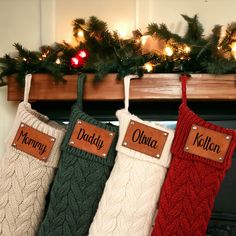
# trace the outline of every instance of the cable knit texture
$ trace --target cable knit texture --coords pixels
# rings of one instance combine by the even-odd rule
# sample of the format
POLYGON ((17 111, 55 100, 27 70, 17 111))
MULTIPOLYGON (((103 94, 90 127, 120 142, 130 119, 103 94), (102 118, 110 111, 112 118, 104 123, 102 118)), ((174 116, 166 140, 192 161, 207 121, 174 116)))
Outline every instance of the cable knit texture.
POLYGON ((233 130, 223 128, 207 122, 202 119, 188 108, 185 102, 183 102, 180 107, 175 136, 172 148, 173 157, 167 177, 163 186, 160 198, 159 210, 156 219, 154 228, 151 236, 205 236, 212 209, 214 204, 215 197, 219 190, 222 181, 227 171, 230 167, 233 154, 236 143, 236 132, 233 130), (232 139, 223 163, 210 160, 199 156, 184 152, 184 147, 192 124, 196 124, 204 127, 230 135, 232 135, 232 139))
POLYGON ((174 134, 173 130, 167 129, 142 120, 135 116, 130 114, 125 108, 116 112, 119 120, 119 139, 117 145, 117 149, 118 153, 116 159, 114 167, 108 180, 95 217, 89 231, 89 236, 146 236, 150 234, 152 223, 162 184, 164 180, 171 156, 170 153, 170 148, 174 134), (123 140, 128 126, 131 119, 152 127, 157 128, 169 133, 167 140, 160 159, 155 158, 127 148, 121 145, 123 140))
POLYGON ((106 182, 109 176, 114 163, 115 155, 116 157, 115 145, 117 141, 117 127, 97 121, 83 112, 75 105, 74 105, 70 119, 69 127, 62 145, 62 154, 59 165, 59 168, 54 181, 50 195, 49 207, 45 218, 40 228, 38 235, 41 236, 70 236, 75 235, 84 236, 88 234, 89 227, 94 216, 106 182), (95 155, 71 146, 68 144, 75 125, 78 119, 85 121, 96 126, 116 133, 106 158, 102 158, 95 155))
POLYGON ((45 201, 46 194, 48 193, 60 155, 60 151, 59 147, 65 132, 64 128, 63 128, 54 122, 50 122, 47 117, 32 109, 30 104, 27 102, 22 102, 19 105, 13 127, 6 142, 7 148, 6 152, 1 160, 0 169, 0 235, 5 236, 31 236, 35 235, 44 213, 45 201), (56 140, 46 163, 41 161, 30 155, 18 150, 11 145, 21 122, 22 122, 38 130, 55 138, 56 140))

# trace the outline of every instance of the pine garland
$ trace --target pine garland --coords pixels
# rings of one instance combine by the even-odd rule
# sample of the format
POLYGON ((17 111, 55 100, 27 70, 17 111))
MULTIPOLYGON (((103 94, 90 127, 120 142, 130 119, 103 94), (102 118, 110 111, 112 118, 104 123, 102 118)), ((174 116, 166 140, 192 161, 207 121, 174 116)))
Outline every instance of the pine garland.
POLYGON ((145 63, 150 63, 152 66, 152 73, 213 73, 215 74, 236 73, 236 56, 232 52, 232 45, 234 42, 236 48, 236 22, 229 24, 223 37, 221 37, 222 26, 217 25, 214 27, 210 36, 204 38, 203 31, 203 27, 199 20, 197 15, 190 17, 186 15, 181 15, 187 23, 187 30, 183 37, 170 31, 164 23, 160 24, 152 23, 148 25, 146 34, 143 34, 138 30, 133 31, 133 37, 126 39, 122 39, 117 32, 109 32, 106 22, 99 20, 96 16, 91 16, 86 22, 84 19, 78 18, 73 21, 73 34, 76 40, 80 31, 83 33, 83 40, 78 40, 77 46, 73 46, 65 42, 61 43, 55 43, 51 46, 43 46, 37 51, 30 51, 18 43, 13 44, 17 52, 16 56, 12 57, 8 54, 0 58, 0 84, 4 85, 4 77, 9 75, 16 74, 18 82, 23 85, 25 73, 49 73, 53 75, 56 80, 63 80, 63 75, 70 74, 74 74, 80 72, 89 73, 96 73, 95 81, 100 81, 107 73, 117 73, 119 79, 128 74, 137 74, 141 77, 144 72, 147 73, 145 67, 145 63), (166 46, 171 48, 174 54, 166 54, 162 51, 155 50, 144 52, 141 42, 142 36, 149 35, 155 40, 162 41, 166 46), (75 56, 79 50, 86 50, 90 55, 85 59, 82 66, 76 67, 71 64, 71 58, 75 56), (188 47, 188 51, 184 50, 188 47))

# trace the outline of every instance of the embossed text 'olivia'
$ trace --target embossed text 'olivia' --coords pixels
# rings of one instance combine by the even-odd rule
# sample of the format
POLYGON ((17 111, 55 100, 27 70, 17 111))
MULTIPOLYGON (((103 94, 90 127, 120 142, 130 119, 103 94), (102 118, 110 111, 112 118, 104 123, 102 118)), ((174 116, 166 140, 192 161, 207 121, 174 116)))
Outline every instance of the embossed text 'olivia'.
POLYGON ((146 136, 144 131, 140 129, 135 129, 134 133, 133 131, 132 140, 133 142, 137 142, 137 143, 145 145, 155 149, 157 148, 157 139, 156 141, 153 137, 149 136, 146 136))

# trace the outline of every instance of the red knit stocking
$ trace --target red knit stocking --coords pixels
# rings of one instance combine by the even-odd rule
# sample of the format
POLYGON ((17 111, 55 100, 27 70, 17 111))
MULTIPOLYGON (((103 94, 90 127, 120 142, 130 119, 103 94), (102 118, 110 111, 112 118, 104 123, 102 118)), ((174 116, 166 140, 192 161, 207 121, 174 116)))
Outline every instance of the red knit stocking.
POLYGON ((222 181, 227 171, 230 167, 233 154, 236 143, 236 133, 234 130, 226 129, 217 126, 203 120, 197 115, 189 109, 186 103, 186 76, 182 76, 182 81, 183 101, 179 109, 179 114, 174 141, 172 145, 172 151, 173 155, 171 164, 165 181, 162 190, 160 198, 159 208, 152 234, 152 236, 205 236, 212 209, 214 205, 214 199, 219 190, 222 181), (222 162, 211 160, 207 158, 186 152, 186 143, 188 136, 193 124, 232 136, 229 146, 222 162))

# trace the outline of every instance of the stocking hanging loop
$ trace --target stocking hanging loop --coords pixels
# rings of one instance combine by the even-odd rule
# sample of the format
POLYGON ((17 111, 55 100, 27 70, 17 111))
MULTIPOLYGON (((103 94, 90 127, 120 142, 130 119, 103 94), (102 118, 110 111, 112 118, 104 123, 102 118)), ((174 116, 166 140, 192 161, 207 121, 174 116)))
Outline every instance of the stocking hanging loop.
POLYGON ((80 109, 83 110, 83 99, 84 89, 84 85, 86 77, 86 76, 87 75, 82 73, 78 75, 77 84, 77 104, 80 109))
POLYGON ((187 81, 191 76, 188 74, 181 74, 180 77, 180 79, 182 87, 182 103, 187 104, 187 96, 186 85, 187 81))
POLYGON ((32 74, 27 74, 25 77, 25 81, 24 96, 24 102, 28 102, 30 89, 31 86, 32 74))
POLYGON ((125 102, 124 100, 125 106, 125 110, 129 111, 128 110, 129 106, 129 101, 130 85, 130 80, 134 78, 140 78, 136 75, 127 75, 129 76, 125 76, 124 79, 124 88, 125 102))

